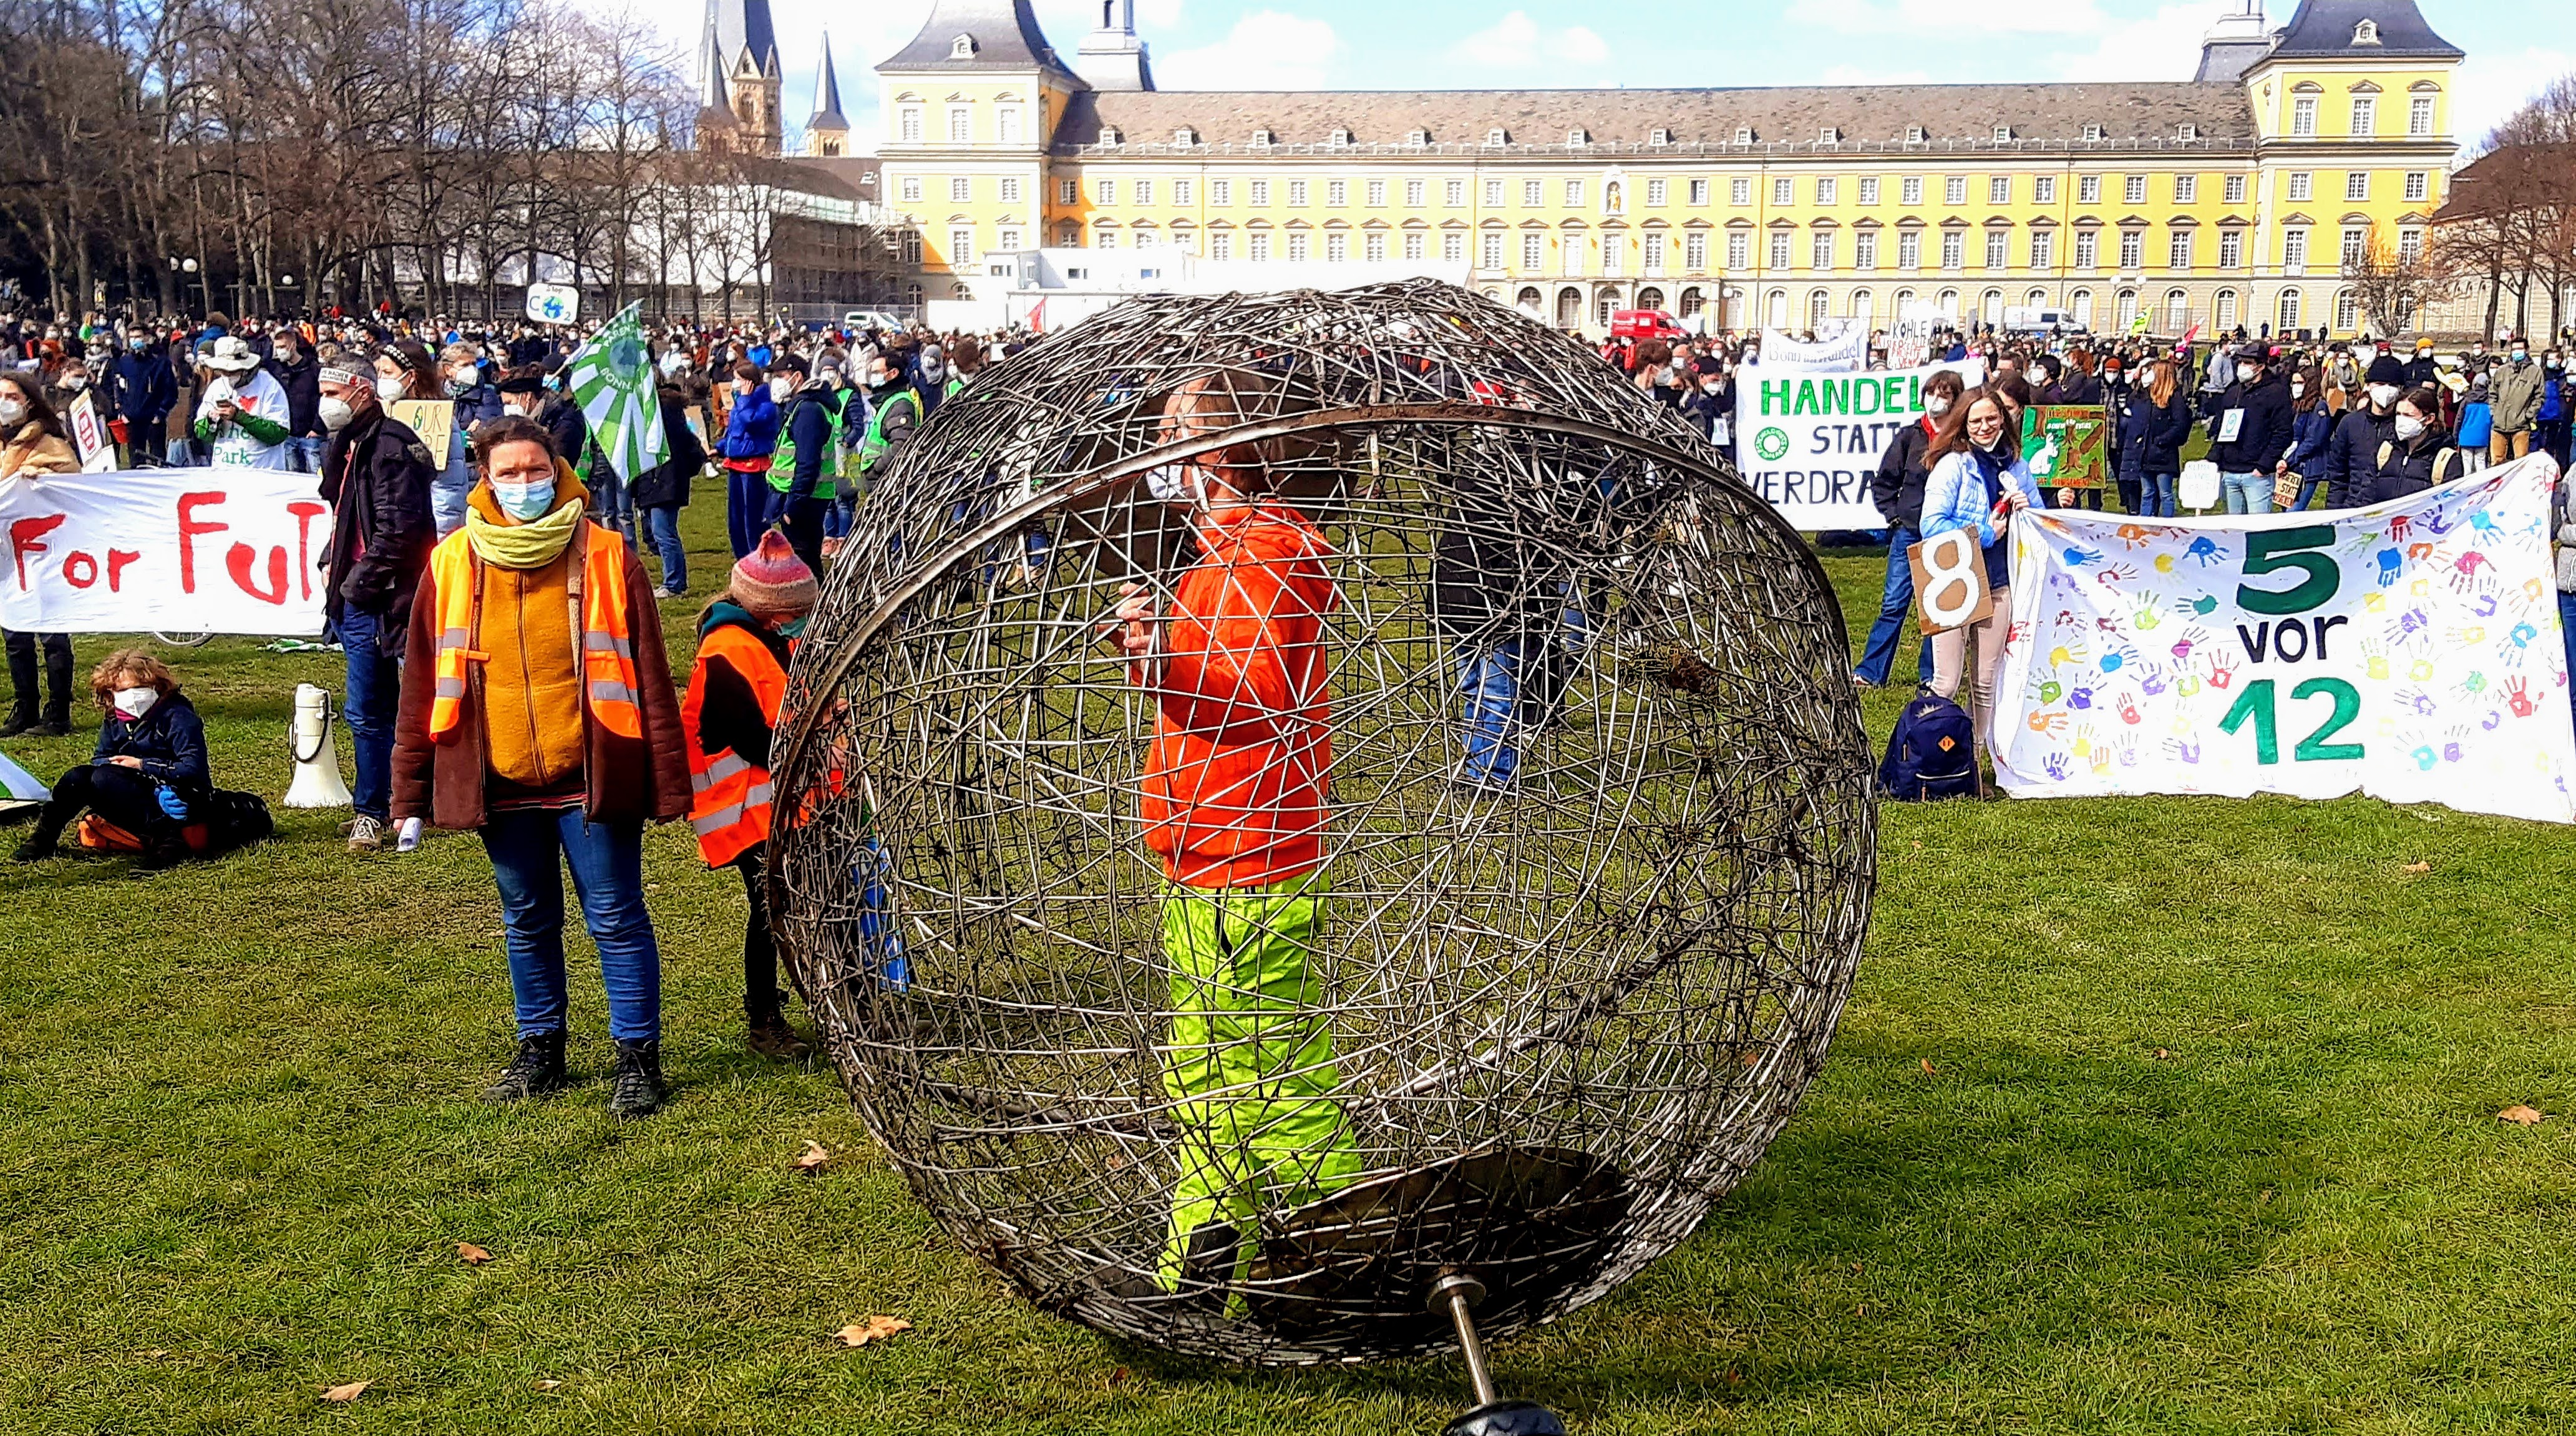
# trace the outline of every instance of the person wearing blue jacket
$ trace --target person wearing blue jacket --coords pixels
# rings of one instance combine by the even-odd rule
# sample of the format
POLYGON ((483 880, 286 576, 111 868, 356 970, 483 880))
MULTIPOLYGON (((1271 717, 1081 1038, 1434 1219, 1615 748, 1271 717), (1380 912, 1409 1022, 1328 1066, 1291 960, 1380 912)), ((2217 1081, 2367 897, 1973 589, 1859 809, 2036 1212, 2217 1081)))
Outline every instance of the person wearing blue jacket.
POLYGON ((2407 366, 2390 355, 2380 355, 2366 372, 2362 391, 2353 407, 2337 421, 2314 476, 2322 479, 2326 487, 2326 505, 2329 510, 2360 507, 2358 481, 2367 479, 2376 467, 2381 446, 2394 441, 2394 411, 2407 386, 2407 366))
POLYGON ((2488 466, 2490 446, 2494 431, 2490 381, 2486 374, 2478 373, 2470 379, 2459 414, 2456 445, 2461 452, 2462 472, 2477 472, 2488 466))
POLYGON ((2535 414, 2534 449, 2550 454, 2563 470, 2568 466, 2571 428, 2571 397, 2560 354, 2554 350, 2544 354, 2542 361, 2544 376, 2540 405, 2535 414))
POLYGON ((2047 506, 2020 453, 2020 415, 1999 392, 1982 388, 1968 392, 1945 418, 1926 453, 1933 464, 1925 487, 1922 521, 1926 539, 1962 529, 1979 535, 1987 580, 1994 598, 1993 611, 1986 620, 1934 636, 1933 693, 1955 701, 1967 673, 1971 639, 1976 648, 1968 706, 1977 743, 1990 751, 1996 687, 2010 621, 2008 531, 2013 514, 2047 506))
POLYGON ((727 474, 727 519, 729 543, 736 561, 753 551, 766 524, 769 496, 768 475, 783 418, 761 368, 747 361, 735 363, 729 380, 733 396, 725 429, 717 445, 718 458, 727 474))
POLYGON ((2124 484, 2135 482, 2140 497, 2135 512, 2144 517, 2176 517, 2176 487, 2181 466, 2180 454, 2193 426, 2191 407, 2178 366, 2170 358, 2152 361, 2130 393, 2115 440, 2119 472, 2124 484))
POLYGON ((177 403, 177 381, 166 354, 147 331, 138 326, 127 333, 124 352, 118 353, 105 368, 110 417, 125 423, 128 462, 131 467, 157 466, 167 462, 166 419, 177 403))
POLYGON ((2292 404, 2292 444, 2282 462, 2288 474, 2297 476, 2299 481, 2290 511, 2304 511, 2309 508, 2317 491, 2324 486, 2324 456, 2330 442, 2335 416, 2325 402, 2323 374, 2316 366, 2300 369, 2289 381, 2292 404))
POLYGON ((16 862, 31 863, 54 857, 62 833, 84 809, 143 841, 139 868, 166 868, 191 856, 183 829, 208 803, 213 793, 203 725, 169 669, 150 653, 131 648, 113 653, 92 672, 91 691, 106 714, 90 763, 69 769, 58 779, 31 835, 15 853, 16 862))

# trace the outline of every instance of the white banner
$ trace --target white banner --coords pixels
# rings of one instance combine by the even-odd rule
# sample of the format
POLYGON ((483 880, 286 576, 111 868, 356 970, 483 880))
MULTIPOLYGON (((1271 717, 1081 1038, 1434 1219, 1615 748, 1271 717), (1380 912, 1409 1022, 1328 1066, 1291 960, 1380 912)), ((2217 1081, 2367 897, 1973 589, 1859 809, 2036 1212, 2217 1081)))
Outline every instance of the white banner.
POLYGON ((235 467, 161 469, 12 479, 0 485, 0 532, 7 535, 9 569, 0 575, 0 628, 40 632, 208 632, 313 636, 323 630, 324 561, 333 531, 331 509, 317 496, 317 477, 283 470, 235 467))
POLYGON ((1777 330, 1764 330, 1760 343, 1758 362, 1761 366, 1789 372, 1820 373, 1855 373, 1867 368, 1869 331, 1866 325, 1845 320, 1837 330, 1830 323, 1815 342, 1799 341, 1777 330))
POLYGON ((2000 784, 2015 797, 2276 793, 2320 800, 2352 793, 2553 822, 2576 822, 2576 735, 2549 540, 2555 463, 2539 454, 2394 503, 2349 512, 2158 522, 2069 510, 2027 514, 2013 522, 2010 631, 1991 738, 2000 784))
POLYGON ((1738 370, 1735 436, 1739 466, 1746 480, 1797 528, 1805 531, 1878 529, 1887 526, 1870 497, 1870 481, 1885 450, 1904 426, 1922 418, 1922 385, 1935 373, 1954 370, 1970 389, 1983 382, 1981 358, 1911 369, 1825 376, 1775 367, 1766 362, 1738 370))

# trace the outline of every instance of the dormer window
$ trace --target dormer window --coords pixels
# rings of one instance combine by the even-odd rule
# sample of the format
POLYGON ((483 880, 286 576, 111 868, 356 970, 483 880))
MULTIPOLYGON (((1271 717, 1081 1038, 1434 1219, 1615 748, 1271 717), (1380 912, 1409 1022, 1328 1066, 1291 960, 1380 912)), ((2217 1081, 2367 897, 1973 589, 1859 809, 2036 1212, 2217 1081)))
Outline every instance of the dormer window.
POLYGON ((2362 19, 2356 26, 2352 43, 2357 46, 2364 45, 2378 45, 2382 43, 2377 22, 2372 19, 2362 19))
POLYGON ((1740 126, 1736 129, 1734 143, 1741 145, 1748 145, 1754 142, 1755 132, 1751 126, 1740 126))
POLYGON ((2100 143, 2104 137, 2104 127, 2099 124, 2086 124, 2083 128, 2083 140, 2088 143, 2100 143))
POLYGON ((1103 125, 1098 132, 1098 143, 1104 145, 1117 145, 1123 143, 1121 132, 1113 126, 1103 125))
POLYGON ((1335 129, 1330 132, 1328 144, 1332 147, 1337 148, 1347 147, 1351 142, 1352 137, 1350 131, 1346 129, 1335 129))
POLYGON ((1416 128, 1408 132, 1407 143, 1416 146, 1422 146, 1429 144, 1429 133, 1426 129, 1416 128))
POLYGON ((1254 147, 1267 148, 1274 144, 1274 132, 1266 128, 1261 128, 1253 131, 1251 142, 1254 147))
POLYGON ((952 38, 950 53, 950 58, 963 60, 972 59, 977 52, 978 44, 971 35, 962 33, 952 38))
POLYGON ((1485 145, 1492 147, 1500 147, 1508 144, 1508 133, 1506 129, 1498 127, 1488 129, 1485 138, 1485 145))
POLYGON ((1193 128, 1185 126, 1175 131, 1172 142, 1178 147, 1191 147, 1200 144, 1200 134, 1193 128))
POLYGON ((1650 131, 1649 144, 1659 147, 1669 145, 1671 141, 1671 133, 1668 128, 1658 127, 1650 131))
POLYGON ((1824 145, 1837 145, 1840 141, 1841 133, 1837 127, 1828 126, 1820 129, 1817 143, 1824 145))
POLYGON ((2198 132, 2196 124, 2190 123, 2184 123, 2179 126, 2178 135, 2179 139, 2186 142, 2192 142, 2198 140, 2198 132))
POLYGON ((2014 133, 2010 125, 1999 125, 1994 128, 1993 138, 1996 143, 2010 143, 2014 137, 2014 133))
POLYGON ((1570 147, 1582 147, 1588 144, 1589 136, 1586 130, 1578 128, 1567 131, 1566 144, 1570 147))
POLYGON ((1907 125, 1905 133, 1905 143, 1910 144, 1919 144, 1924 143, 1927 137, 1927 132, 1923 125, 1907 125))

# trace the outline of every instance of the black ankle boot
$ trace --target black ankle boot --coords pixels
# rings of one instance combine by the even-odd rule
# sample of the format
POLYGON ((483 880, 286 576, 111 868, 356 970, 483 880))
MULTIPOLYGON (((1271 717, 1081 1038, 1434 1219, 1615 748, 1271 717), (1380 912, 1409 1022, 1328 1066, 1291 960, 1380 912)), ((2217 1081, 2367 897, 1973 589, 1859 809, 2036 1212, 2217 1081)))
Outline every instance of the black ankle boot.
POLYGON ((617 1040, 608 1109, 611 1115, 620 1118, 636 1118, 650 1115, 659 1110, 668 1096, 660 1066, 658 1041, 630 1042, 617 1040))
POLYGON ((66 821, 58 818, 50 806, 40 815, 34 829, 15 852, 14 861, 18 863, 33 863, 47 860, 57 855, 59 840, 67 825, 66 821))
POLYGON ((517 1053, 496 1081, 483 1092, 484 1101, 495 1103, 511 1103, 554 1095, 567 1085, 564 1061, 566 1033, 559 1030, 521 1037, 517 1053))
POLYGON ((5 723, 0 723, 0 738, 16 737, 26 733, 37 725, 36 711, 30 707, 16 707, 11 710, 5 723))

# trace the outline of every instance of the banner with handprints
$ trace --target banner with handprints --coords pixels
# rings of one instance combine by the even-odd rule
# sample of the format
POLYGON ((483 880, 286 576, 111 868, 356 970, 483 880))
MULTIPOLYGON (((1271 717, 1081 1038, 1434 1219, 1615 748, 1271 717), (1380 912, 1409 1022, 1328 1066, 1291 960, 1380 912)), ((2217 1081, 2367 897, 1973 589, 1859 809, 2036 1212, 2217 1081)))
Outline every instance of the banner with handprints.
POLYGON ((2072 511, 2029 511, 2013 520, 2010 632, 1990 739, 2000 784, 2014 797, 2275 793, 2319 799, 2354 793, 2553 822, 2576 822, 2576 735, 2549 540, 2556 464, 2540 454, 2386 505, 2351 511, 2176 522, 2072 511))

